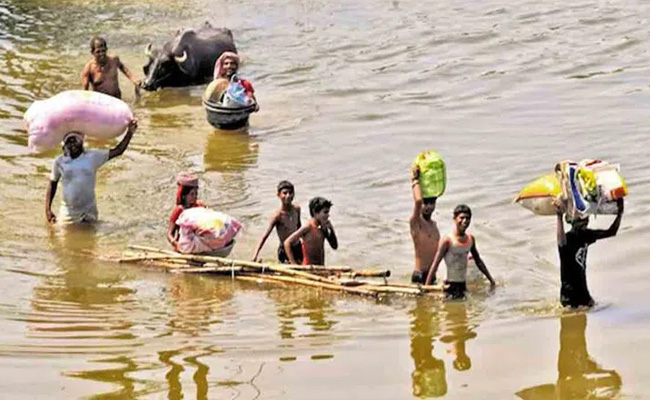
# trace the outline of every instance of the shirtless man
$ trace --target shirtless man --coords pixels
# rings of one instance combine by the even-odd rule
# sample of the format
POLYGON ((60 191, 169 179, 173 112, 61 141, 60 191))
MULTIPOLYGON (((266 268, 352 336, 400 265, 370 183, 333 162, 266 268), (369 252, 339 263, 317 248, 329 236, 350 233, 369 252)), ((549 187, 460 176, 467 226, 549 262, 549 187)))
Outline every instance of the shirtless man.
POLYGON ((332 248, 336 250, 338 247, 338 241, 333 227, 329 219, 329 214, 332 203, 327 199, 320 197, 316 197, 310 200, 309 206, 311 218, 308 223, 289 236, 284 242, 284 247, 291 264, 297 264, 297 260, 294 258, 291 249, 292 245, 302 238, 303 252, 303 265, 325 265, 325 258, 324 241, 327 240, 332 248))
POLYGON ((415 254, 415 267, 411 279, 412 283, 424 284, 430 268, 432 264, 437 251, 440 238, 440 234, 436 222, 431 219, 433 213, 436 205, 437 197, 425 198, 423 200, 419 181, 420 175, 420 169, 416 165, 412 170, 411 180, 414 205, 412 213, 409 221, 410 227, 410 233, 413 241, 415 254))
POLYGON ((140 95, 139 89, 141 82, 121 61, 118 56, 107 56, 107 45, 105 39, 97 36, 91 40, 90 46, 93 57, 85 66, 82 73, 82 86, 85 91, 91 89, 117 98, 121 98, 121 92, 119 87, 118 74, 118 69, 134 83, 136 96, 140 95))
MULTIPOLYGON (((266 231, 257 246, 252 257, 253 261, 257 261, 260 252, 265 242, 273 229, 276 229, 280 243, 278 250, 278 261, 281 263, 289 263, 289 258, 284 247, 284 241, 293 233, 301 227, 300 214, 301 208, 297 205, 292 204, 295 194, 294 187, 291 182, 284 180, 277 185, 277 196, 281 202, 281 206, 274 214, 266 231)), ((296 242, 291 247, 291 252, 295 260, 302 263, 303 259, 301 242, 296 242)))

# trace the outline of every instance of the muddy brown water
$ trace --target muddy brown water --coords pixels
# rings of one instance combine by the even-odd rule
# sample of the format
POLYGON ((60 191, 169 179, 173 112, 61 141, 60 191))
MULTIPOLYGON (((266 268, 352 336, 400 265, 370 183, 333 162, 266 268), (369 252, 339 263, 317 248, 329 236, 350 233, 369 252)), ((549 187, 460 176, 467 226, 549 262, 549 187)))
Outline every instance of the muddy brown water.
MULTIPOLYGON (((649 350, 650 318, 648 280, 650 201, 648 144, 650 3, 639 1, 383 1, 170 1, 0 0, 0 291, 0 388, 5 398, 390 399, 420 398, 479 399, 523 399, 646 398, 650 395, 649 350), (97 256, 119 254, 130 244, 164 247, 165 220, 174 202, 174 175, 185 168, 201 175, 200 199, 240 219, 245 224, 233 256, 248 259, 276 204, 275 186, 280 179, 292 180, 305 215, 309 198, 318 194, 333 199, 332 220, 339 237, 339 251, 326 250, 328 263, 392 269, 394 279, 407 281, 413 263, 407 222, 411 207, 409 166, 418 151, 434 147, 447 161, 449 186, 434 215, 444 233, 451 228, 451 210, 462 201, 474 209, 472 229, 484 259, 500 285, 491 295, 479 273, 471 273, 469 301, 449 304, 435 299, 385 299, 379 302, 303 289, 260 286, 211 277, 170 275, 101 261, 97 256), (161 43, 180 27, 196 26, 206 20, 232 29, 243 60, 242 73, 254 82, 261 107, 247 134, 215 131, 207 124, 200 100, 204 86, 163 90, 135 99, 128 81, 121 76, 122 89, 141 125, 125 155, 100 169, 97 190, 101 222, 93 228, 47 228, 42 204, 51 163, 58 151, 35 155, 27 150, 21 115, 33 101, 79 86, 79 73, 89 57, 88 42, 95 33, 107 36, 109 50, 140 75, 147 42, 161 43), (620 163, 631 190, 619 235, 590 248, 588 279, 598 307, 589 313, 566 314, 558 308, 559 272, 553 218, 537 217, 510 202, 519 189, 562 159, 597 157, 620 163)), ((274 258, 278 240, 272 235, 261 255, 274 258)), ((606 227, 612 218, 600 216, 592 225, 606 227)))

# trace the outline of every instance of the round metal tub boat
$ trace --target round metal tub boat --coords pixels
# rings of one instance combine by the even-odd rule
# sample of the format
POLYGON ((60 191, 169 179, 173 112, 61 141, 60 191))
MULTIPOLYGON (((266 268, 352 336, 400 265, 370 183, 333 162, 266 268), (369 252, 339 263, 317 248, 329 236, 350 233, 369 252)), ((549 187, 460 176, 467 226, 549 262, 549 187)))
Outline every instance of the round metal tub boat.
POLYGON ((254 103, 250 105, 236 108, 230 107, 225 107, 219 103, 204 99, 203 100, 203 105, 206 111, 206 116, 209 123, 217 129, 228 130, 232 130, 242 128, 248 124, 249 116, 256 109, 256 104, 254 103))

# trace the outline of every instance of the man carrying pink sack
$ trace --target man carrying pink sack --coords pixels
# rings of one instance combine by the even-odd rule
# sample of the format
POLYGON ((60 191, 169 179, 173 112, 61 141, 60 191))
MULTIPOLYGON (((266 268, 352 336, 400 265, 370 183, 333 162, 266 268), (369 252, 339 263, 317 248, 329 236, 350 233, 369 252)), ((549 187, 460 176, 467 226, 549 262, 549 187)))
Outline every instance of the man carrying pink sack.
POLYGON ((55 159, 45 197, 45 212, 48 222, 53 223, 57 222, 57 218, 51 209, 52 202, 56 194, 59 181, 62 180, 63 191, 60 213, 62 223, 95 223, 98 219, 98 213, 95 194, 96 172, 107 161, 123 154, 130 142, 132 137, 138 126, 137 119, 132 119, 128 126, 125 136, 116 147, 108 150, 85 150, 84 145, 84 134, 77 132, 69 132, 64 136, 62 141, 64 154, 55 159))

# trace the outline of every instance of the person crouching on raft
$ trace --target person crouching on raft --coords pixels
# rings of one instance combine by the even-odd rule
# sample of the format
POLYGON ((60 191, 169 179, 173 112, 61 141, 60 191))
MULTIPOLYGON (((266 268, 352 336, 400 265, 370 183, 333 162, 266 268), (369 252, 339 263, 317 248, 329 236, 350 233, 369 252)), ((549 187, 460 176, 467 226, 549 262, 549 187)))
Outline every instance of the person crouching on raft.
POLYGON ((176 223, 178 219, 184 210, 195 207, 205 207, 204 203, 197 199, 198 195, 199 180, 195 174, 187 172, 181 172, 177 177, 177 183, 176 204, 171 214, 169 221, 167 239, 171 243, 175 250, 178 250, 178 242, 180 234, 179 227, 176 223))
POLYGON ((50 179, 45 198, 45 213, 48 222, 55 223, 58 219, 51 209, 51 205, 57 190, 58 183, 62 178, 63 196, 61 205, 62 223, 95 223, 98 219, 98 213, 95 194, 96 174, 98 168, 108 161, 123 154, 130 142, 132 137, 138 126, 137 120, 133 119, 129 123, 126 134, 117 146, 109 150, 85 150, 84 145, 84 134, 77 132, 69 132, 62 139, 64 154, 56 158, 53 164, 50 179))
MULTIPOLYGON (((223 52, 215 63, 214 76, 214 81, 210 84, 211 90, 209 89, 205 91, 212 93, 210 100, 214 102, 220 103, 224 94, 227 90, 232 78, 238 71, 240 60, 239 56, 233 52, 223 52)), ((259 111, 259 105, 255 97, 253 86, 250 81, 237 77, 236 80, 241 83, 244 88, 255 104, 255 112, 259 111)))

